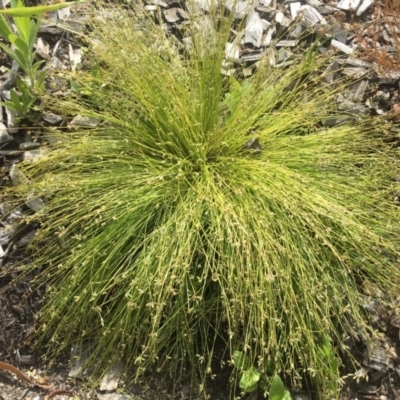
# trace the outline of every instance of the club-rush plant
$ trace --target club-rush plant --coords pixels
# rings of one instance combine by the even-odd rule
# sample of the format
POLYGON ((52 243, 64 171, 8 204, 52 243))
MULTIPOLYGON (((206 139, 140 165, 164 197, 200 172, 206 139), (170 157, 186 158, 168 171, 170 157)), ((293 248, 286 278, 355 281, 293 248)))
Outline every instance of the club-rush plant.
POLYGON ((52 142, 53 150, 35 162, 17 165, 28 180, 10 191, 22 195, 33 193, 45 201, 44 209, 30 218, 41 223, 31 247, 33 262, 26 265, 26 270, 38 270, 38 284, 46 283, 47 297, 40 315, 42 338, 50 339, 50 351, 61 351, 80 341, 92 346, 91 366, 102 372, 115 360, 122 358, 133 377, 156 371, 177 376, 188 372, 203 386, 206 376, 219 374, 219 355, 241 351, 262 374, 265 363, 289 385, 306 378, 320 399, 336 398, 340 385, 335 349, 341 349, 346 334, 369 334, 361 299, 363 282, 376 283, 389 297, 399 284, 399 212, 393 203, 394 175, 398 166, 397 154, 382 143, 379 133, 357 122, 328 129, 320 122, 335 115, 336 94, 323 77, 327 60, 312 49, 287 69, 277 69, 262 61, 253 77, 246 80, 221 75, 225 44, 229 40, 231 19, 217 8, 207 16, 192 15, 190 50, 181 53, 160 26, 133 20, 129 14, 112 7, 103 16, 98 12, 88 39, 96 69, 77 73, 74 78, 78 89, 73 98, 47 99, 47 107, 74 116, 94 117, 102 121, 96 129, 60 132, 52 142))

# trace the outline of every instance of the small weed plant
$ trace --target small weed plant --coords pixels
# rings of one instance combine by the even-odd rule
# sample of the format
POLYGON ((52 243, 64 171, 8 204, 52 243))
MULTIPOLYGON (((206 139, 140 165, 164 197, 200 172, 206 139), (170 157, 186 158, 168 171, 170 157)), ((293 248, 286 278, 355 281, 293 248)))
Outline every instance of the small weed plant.
POLYGON ((26 82, 20 75, 17 79, 16 83, 18 91, 14 89, 10 89, 10 100, 3 103, 5 106, 15 111, 20 118, 23 118, 28 112, 44 90, 44 82, 46 75, 46 71, 39 69, 45 61, 36 61, 36 55, 34 48, 40 24, 40 20, 39 16, 47 12, 62 8, 77 3, 58 4, 47 6, 25 7, 22 0, 10 0, 11 9, 0 10, 0 36, 5 40, 11 44, 11 46, 0 42, 0 47, 18 66, 27 76, 26 82))
POLYGON ((135 22, 126 12, 114 7, 103 13, 98 12, 88 39, 97 68, 75 74, 75 95, 63 100, 47 99, 47 106, 59 112, 96 118, 101 122, 96 129, 60 132, 51 151, 35 162, 19 165, 29 182, 11 190, 23 196, 33 191, 47 203, 32 219, 41 221, 41 227, 31 247, 34 262, 27 269, 43 268, 37 283, 46 283, 47 297, 41 316, 43 337, 50 340, 52 350, 60 351, 81 340, 93 346, 92 364, 102 371, 114 360, 123 358, 136 379, 149 370, 176 376, 190 372, 204 390, 205 376, 219 375, 214 358, 227 349, 245 390, 264 382, 269 391, 283 379, 287 384, 298 384, 304 376, 313 384, 320 399, 337 397, 340 384, 335 348, 341 348, 344 336, 355 331, 367 333, 359 286, 365 281, 373 282, 391 295, 399 284, 399 215, 393 200, 393 176, 399 163, 394 152, 383 145, 378 133, 357 123, 326 129, 319 123, 329 116, 335 116, 335 93, 324 81, 326 58, 318 58, 312 50, 284 71, 261 62, 254 76, 246 81, 221 75, 225 46, 230 34, 230 18, 216 10, 207 16, 192 15, 191 50, 182 54, 161 28, 139 20, 135 22), (238 365, 238 353, 247 363, 238 365), (195 28, 207 24, 208 30, 195 28), (254 379, 246 383, 251 371, 254 379))

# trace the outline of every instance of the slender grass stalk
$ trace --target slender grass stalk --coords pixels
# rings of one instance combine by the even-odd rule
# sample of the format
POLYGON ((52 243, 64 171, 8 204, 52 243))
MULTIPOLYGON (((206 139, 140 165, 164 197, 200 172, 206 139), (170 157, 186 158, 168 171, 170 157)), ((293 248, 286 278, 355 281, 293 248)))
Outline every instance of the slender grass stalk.
POLYGON ((101 118, 99 128, 58 133, 55 148, 37 162, 21 165, 29 183, 12 189, 19 194, 34 193, 47 201, 43 210, 32 217, 42 223, 32 248, 35 262, 29 269, 47 266, 37 281, 47 283, 47 301, 41 313, 44 337, 50 338, 59 351, 82 339, 93 342, 97 371, 122 356, 137 378, 147 371, 179 372, 188 369, 202 385, 207 374, 219 374, 212 361, 218 339, 223 338, 230 354, 235 350, 245 351, 261 368, 266 362, 295 382, 308 375, 322 400, 338 394, 332 381, 340 378, 317 350, 329 336, 341 347, 345 332, 368 331, 361 303, 360 283, 369 281, 393 294, 399 281, 399 214, 392 201, 393 173, 399 163, 394 152, 385 148, 378 133, 356 123, 328 129, 318 125, 324 118, 335 113, 335 95, 323 79, 325 58, 317 58, 313 52, 284 71, 261 63, 254 77, 243 82, 221 76, 221 64, 231 21, 220 16, 216 8, 209 21, 219 20, 212 45, 199 30, 193 29, 193 46, 190 54, 181 55, 159 26, 145 31, 134 30, 132 18, 122 12, 94 21, 90 39, 97 67, 74 78, 85 95, 63 100, 49 100, 49 106, 68 113, 101 118), (246 146, 251 139, 258 140, 261 150, 246 146))

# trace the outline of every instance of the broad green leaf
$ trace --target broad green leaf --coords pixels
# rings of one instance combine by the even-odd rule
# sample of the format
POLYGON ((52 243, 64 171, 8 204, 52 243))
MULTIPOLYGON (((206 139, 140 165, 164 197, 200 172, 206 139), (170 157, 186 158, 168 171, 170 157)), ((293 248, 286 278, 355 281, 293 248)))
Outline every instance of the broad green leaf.
POLYGON ((255 385, 258 385, 258 383, 260 379, 261 374, 255 367, 251 367, 243 372, 239 383, 239 387, 246 390, 247 391, 255 385))
POLYGON ((16 105, 11 101, 6 101, 4 102, 0 102, 0 105, 7 107, 9 109, 13 110, 18 113, 20 112, 20 108, 17 103, 17 105, 16 105))
POLYGON ((30 30, 30 18, 28 17, 15 17, 13 18, 17 31, 18 35, 26 42, 28 42, 31 33, 30 30))
POLYGON ((251 362, 248 356, 242 352, 238 351, 234 351, 233 358, 233 363, 236 368, 240 370, 247 370, 251 368, 251 362))
POLYGON ((21 113, 22 109, 22 108, 19 95, 18 95, 14 89, 13 88, 10 92, 11 101, 14 106, 14 109, 21 113))
POLYGON ((0 14, 0 34, 4 39, 8 40, 8 36, 13 33, 13 32, 10 26, 7 22, 4 16, 0 14))
POLYGON ((74 2, 62 3, 43 6, 23 7, 19 7, 7 9, 0 10, 0 14, 6 14, 13 17, 33 17, 57 10, 63 8, 73 6, 79 4, 85 3, 87 1, 76 1, 74 2))
POLYGON ((22 38, 14 34, 10 34, 9 37, 10 42, 19 50, 20 50, 22 54, 26 60, 30 60, 31 56, 30 49, 29 51, 28 45, 22 38))
POLYGON ((25 62, 20 52, 17 52, 17 50, 14 51, 9 48, 8 46, 3 43, 0 43, 0 47, 8 56, 14 60, 22 67, 22 64, 25 65, 25 62))
POLYGON ((292 400, 290 393, 286 388, 283 382, 278 374, 277 374, 272 378, 271 383, 269 390, 269 400, 292 400))
POLYGON ((40 25, 40 21, 36 21, 32 19, 30 21, 30 34, 28 42, 28 46, 31 52, 33 49, 37 35, 40 25))

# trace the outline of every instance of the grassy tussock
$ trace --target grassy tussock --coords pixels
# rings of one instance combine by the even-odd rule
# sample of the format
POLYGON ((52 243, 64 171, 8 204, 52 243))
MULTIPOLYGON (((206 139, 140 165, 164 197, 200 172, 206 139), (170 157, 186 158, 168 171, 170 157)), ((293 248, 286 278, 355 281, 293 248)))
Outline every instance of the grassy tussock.
POLYGON ((321 398, 337 394, 332 383, 339 377, 318 351, 326 334, 340 345, 345 333, 364 328, 359 286, 365 279, 390 292, 394 290, 400 274, 393 262, 399 257, 398 212, 392 202, 392 177, 398 163, 393 154, 385 151, 377 134, 359 126, 342 126, 331 129, 316 128, 318 122, 334 110, 334 95, 323 82, 323 61, 311 55, 285 71, 273 69, 265 63, 251 80, 243 83, 220 76, 223 46, 229 31, 222 22, 213 47, 196 32, 191 57, 182 58, 157 27, 141 33, 132 29, 132 18, 121 12, 117 19, 97 20, 91 39, 98 43, 91 49, 100 67, 93 73, 81 73, 75 78, 91 94, 51 104, 55 109, 103 118, 98 129, 59 133, 56 148, 38 161, 22 167, 30 184, 13 189, 21 194, 32 191, 48 200, 42 213, 33 217, 43 224, 34 244, 35 266, 46 265, 45 273, 37 278, 48 283, 48 300, 42 312, 44 333, 61 349, 80 339, 95 343, 99 368, 122 356, 138 377, 145 371, 194 371, 202 383, 205 375, 219 372, 211 367, 216 340, 222 336, 231 355, 235 349, 244 351, 261 366, 266 360, 295 382, 303 373, 310 376, 321 398), (245 149, 245 142, 257 137, 263 150, 245 149))

